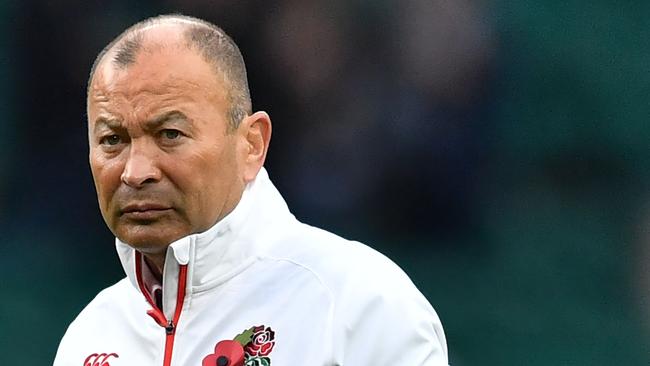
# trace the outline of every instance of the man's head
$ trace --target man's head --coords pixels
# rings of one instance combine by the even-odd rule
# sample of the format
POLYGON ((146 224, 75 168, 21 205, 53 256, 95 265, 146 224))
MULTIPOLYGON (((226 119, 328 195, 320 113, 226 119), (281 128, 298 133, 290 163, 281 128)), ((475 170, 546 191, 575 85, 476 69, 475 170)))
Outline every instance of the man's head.
POLYGON ((172 15, 148 19, 131 27, 107 46, 96 59, 89 81, 87 106, 90 150, 89 158, 102 214, 111 231, 119 238, 146 254, 163 255, 168 244, 188 234, 204 231, 228 214, 238 203, 246 183, 254 178, 264 162, 271 132, 270 119, 264 111, 252 114, 244 64, 237 46, 216 26, 194 18, 172 15))

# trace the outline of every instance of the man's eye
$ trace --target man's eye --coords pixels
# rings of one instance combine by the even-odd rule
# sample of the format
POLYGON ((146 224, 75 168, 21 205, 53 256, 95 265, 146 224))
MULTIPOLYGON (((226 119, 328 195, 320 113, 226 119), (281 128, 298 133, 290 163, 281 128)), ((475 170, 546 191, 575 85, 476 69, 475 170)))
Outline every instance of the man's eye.
POLYGON ((111 146, 119 144, 121 142, 121 138, 117 135, 108 135, 110 136, 106 136, 101 139, 100 143, 106 145, 111 145, 111 146))
POLYGON ((178 139, 181 135, 179 131, 177 130, 170 129, 166 129, 162 131, 162 135, 164 138, 173 140, 174 139, 178 139))

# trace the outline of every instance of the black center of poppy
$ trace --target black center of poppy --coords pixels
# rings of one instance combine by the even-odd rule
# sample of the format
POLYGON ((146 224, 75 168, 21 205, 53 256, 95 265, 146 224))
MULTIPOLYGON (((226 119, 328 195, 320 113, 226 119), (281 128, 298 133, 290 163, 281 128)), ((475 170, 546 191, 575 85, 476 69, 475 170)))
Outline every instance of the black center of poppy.
POLYGON ((219 366, 227 366, 229 363, 229 359, 225 356, 219 356, 216 361, 216 365, 219 366))

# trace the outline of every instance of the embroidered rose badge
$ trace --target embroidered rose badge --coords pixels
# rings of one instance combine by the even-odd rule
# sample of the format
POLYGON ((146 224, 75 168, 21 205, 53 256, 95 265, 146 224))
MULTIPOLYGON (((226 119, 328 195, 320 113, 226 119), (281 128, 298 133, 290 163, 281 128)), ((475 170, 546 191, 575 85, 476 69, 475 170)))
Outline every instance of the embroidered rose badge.
POLYGON ((275 343, 275 333, 270 327, 258 326, 252 328, 253 332, 252 340, 244 347, 245 354, 249 357, 254 357, 258 356, 263 357, 269 355, 273 348, 275 343))
POLYGON ((202 362, 202 366, 270 366, 271 362, 269 356, 275 344, 275 332, 269 327, 262 325, 252 327, 239 334, 232 340, 224 340, 217 343, 215 347, 214 353, 205 357, 202 362))

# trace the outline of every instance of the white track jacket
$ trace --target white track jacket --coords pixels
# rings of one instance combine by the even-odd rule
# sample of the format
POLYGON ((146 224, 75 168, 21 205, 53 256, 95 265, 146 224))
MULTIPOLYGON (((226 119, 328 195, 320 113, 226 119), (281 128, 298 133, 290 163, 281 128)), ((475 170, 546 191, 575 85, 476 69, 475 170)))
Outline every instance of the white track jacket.
POLYGON ((171 244, 167 251, 162 284, 162 311, 143 287, 141 255, 126 244, 116 240, 118 254, 127 276, 95 297, 70 325, 58 348, 54 366, 325 366, 439 366, 448 364, 446 342, 440 321, 433 308, 400 268, 384 256, 360 243, 348 241, 325 231, 300 223, 289 210, 263 168, 255 180, 247 186, 239 204, 229 215, 205 232, 185 237, 171 244))

